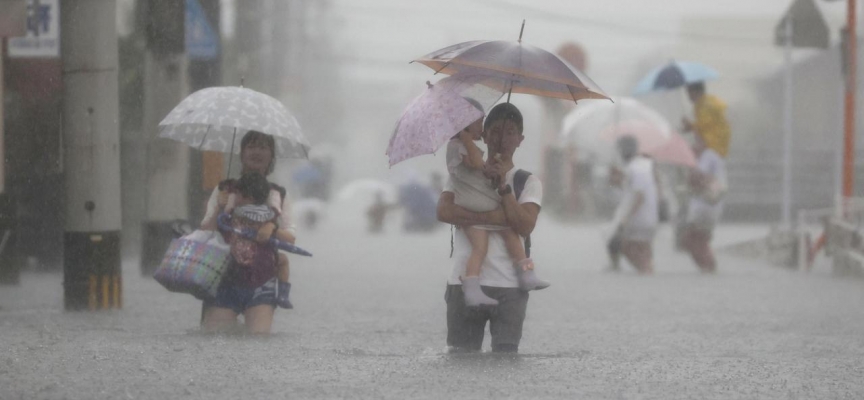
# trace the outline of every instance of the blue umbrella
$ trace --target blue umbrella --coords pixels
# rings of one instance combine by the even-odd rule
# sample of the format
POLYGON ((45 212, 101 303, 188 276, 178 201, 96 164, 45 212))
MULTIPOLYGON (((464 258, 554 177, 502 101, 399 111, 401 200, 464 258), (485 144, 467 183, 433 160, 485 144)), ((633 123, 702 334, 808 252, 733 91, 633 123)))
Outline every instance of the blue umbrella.
POLYGON ((677 61, 673 61, 668 64, 664 65, 653 70, 649 73, 639 82, 634 90, 634 94, 642 94, 654 91, 674 89, 690 84, 698 82, 702 82, 718 78, 719 74, 713 69, 703 64, 695 62, 677 61))

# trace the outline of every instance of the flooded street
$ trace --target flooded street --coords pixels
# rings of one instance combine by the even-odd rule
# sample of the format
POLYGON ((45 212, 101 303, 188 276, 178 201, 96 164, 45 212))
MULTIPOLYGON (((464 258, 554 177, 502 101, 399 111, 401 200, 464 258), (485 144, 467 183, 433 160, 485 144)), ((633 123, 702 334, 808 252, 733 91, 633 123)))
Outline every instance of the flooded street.
MULTIPOLYGON (((201 304, 188 295, 169 293, 151 279, 139 277, 135 261, 124 264, 124 307, 119 312, 62 312, 62 275, 26 273, 19 287, 0 287, 0 399, 320 398, 800 398, 860 398, 864 393, 864 336, 864 292, 861 281, 833 277, 825 264, 809 275, 720 254, 720 272, 715 276, 699 275, 687 257, 672 251, 670 228, 666 225, 657 237, 656 275, 644 278, 629 270, 619 273, 602 272, 605 262, 597 225, 563 225, 542 217, 534 236, 534 255, 539 269, 554 285, 545 291, 532 293, 519 356, 499 356, 491 354, 446 355, 444 286, 449 267, 449 230, 444 226, 429 235, 404 235, 393 225, 383 236, 365 237, 361 224, 325 220, 317 231, 305 232, 299 243, 316 254, 312 259, 293 259, 294 310, 277 312, 272 338, 205 336, 196 332, 201 304)), ((718 246, 764 234, 765 226, 724 226, 717 230, 718 246)))
MULTIPOLYGON (((0 0, 0 337, 0 400, 35 399, 584 399, 864 399, 864 174, 861 109, 864 48, 856 0, 615 1, 507 0, 412 2, 389 0, 0 0), (207 330, 233 329, 229 307, 250 311, 249 324, 235 331, 272 332, 271 336, 205 334, 199 329, 203 304, 190 295, 169 292, 151 276, 184 221, 229 233, 232 268, 213 303, 226 308, 207 313, 207 330), (445 289, 449 276, 465 277, 463 289, 450 288, 451 344, 476 349, 476 323, 460 306, 498 304, 495 349, 519 354, 492 354, 488 327, 481 353, 449 355, 445 289), (816 263, 808 272, 774 265, 794 250, 799 264, 816 263), (453 228, 440 221, 478 228, 456 236, 458 267, 453 274, 453 228), (284 258, 273 260, 271 245, 313 258, 290 256, 290 287, 284 258), (687 229, 679 237, 698 263, 677 249, 669 219, 687 229), (610 270, 606 245, 634 262, 610 270), (258 306, 275 302, 295 309, 270 312, 258 306), (537 267, 537 275, 512 271, 514 264, 537 267), (547 287, 529 297, 515 289, 547 287)), ((189 266, 189 254, 212 256, 200 241, 167 253, 178 269, 189 266)))

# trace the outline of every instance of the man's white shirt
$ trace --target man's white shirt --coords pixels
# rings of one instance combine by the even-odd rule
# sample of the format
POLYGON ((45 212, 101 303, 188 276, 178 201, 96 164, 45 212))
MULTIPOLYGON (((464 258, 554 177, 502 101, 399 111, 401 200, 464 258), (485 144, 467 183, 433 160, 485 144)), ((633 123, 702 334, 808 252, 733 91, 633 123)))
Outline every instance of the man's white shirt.
MULTIPOLYGON (((484 286, 513 288, 519 286, 513 261, 510 257, 500 234, 490 231, 488 251, 480 271, 480 284, 484 286)), ((460 277, 464 275, 467 261, 471 253, 471 245, 464 233, 461 229, 456 229, 454 235, 454 248, 453 255, 454 267, 448 280, 448 284, 460 285, 461 281, 460 277)), ((521 195, 518 200, 519 204, 532 203, 542 206, 543 193, 542 182, 533 174, 528 177, 521 195)), ((513 182, 517 168, 512 168, 505 176, 506 182, 516 190, 513 182)), ((453 192, 453 183, 448 180, 444 188, 445 192, 453 192)))

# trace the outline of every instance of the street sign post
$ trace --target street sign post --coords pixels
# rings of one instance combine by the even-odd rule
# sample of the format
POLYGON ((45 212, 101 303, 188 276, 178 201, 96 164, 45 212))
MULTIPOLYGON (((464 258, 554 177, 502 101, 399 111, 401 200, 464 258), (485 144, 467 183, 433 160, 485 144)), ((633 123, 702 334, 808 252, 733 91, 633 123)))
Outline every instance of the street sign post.
POLYGON ((201 5, 197 0, 186 0, 185 15, 185 44, 187 56, 191 59, 200 60, 211 60, 219 57, 219 39, 218 32, 215 32, 207 18, 201 5))
POLYGON ((792 147, 792 129, 792 103, 794 92, 794 88, 792 54, 793 48, 827 48, 829 44, 829 29, 813 0, 795 0, 780 21, 775 29, 775 44, 784 47, 785 73, 783 140, 783 166, 782 219, 783 227, 791 228, 792 147))
POLYGON ((10 58, 55 58, 60 56, 60 9, 59 0, 28 0, 27 9, 26 36, 9 38, 8 43, 8 54, 10 58))

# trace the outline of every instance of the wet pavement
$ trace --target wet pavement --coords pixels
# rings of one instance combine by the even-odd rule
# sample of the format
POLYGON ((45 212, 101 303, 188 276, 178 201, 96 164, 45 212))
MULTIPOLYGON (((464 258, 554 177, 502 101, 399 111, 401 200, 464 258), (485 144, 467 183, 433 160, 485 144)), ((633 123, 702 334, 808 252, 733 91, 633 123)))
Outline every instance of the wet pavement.
MULTIPOLYGON (((449 267, 449 230, 444 227, 430 234, 404 235, 393 224, 385 235, 366 237, 360 221, 325 220, 315 232, 304 231, 298 244, 316 253, 314 259, 292 259, 293 311, 278 310, 272 337, 205 336, 196 332, 201 305, 191 296, 167 292, 153 280, 139 276, 134 259, 124 264, 124 308, 120 311, 63 313, 61 274, 25 273, 20 286, 0 287, 0 399, 125 399, 354 398, 549 398, 644 399, 705 398, 863 398, 864 389, 864 281, 833 277, 824 264, 808 275, 721 253, 718 275, 699 275, 688 258, 672 250, 670 228, 661 231, 656 241, 656 275, 644 278, 628 270, 618 273, 603 272, 605 257, 597 225, 564 225, 545 217, 538 225, 533 250, 540 275, 554 283, 548 290, 531 294, 520 356, 498 356, 490 353, 453 355, 445 354, 444 286, 449 267)), ((717 231, 718 246, 766 233, 767 227, 725 225, 717 231)))

